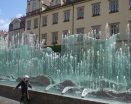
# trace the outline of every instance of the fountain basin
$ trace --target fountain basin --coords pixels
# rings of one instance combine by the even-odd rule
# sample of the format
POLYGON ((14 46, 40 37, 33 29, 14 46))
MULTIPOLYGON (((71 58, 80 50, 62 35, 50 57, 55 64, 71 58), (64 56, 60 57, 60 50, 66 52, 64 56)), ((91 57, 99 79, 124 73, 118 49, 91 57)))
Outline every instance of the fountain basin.
MULTIPOLYGON (((43 92, 29 90, 30 98, 31 101, 36 103, 39 104, 43 104, 41 103, 48 104, 108 104, 104 102, 100 102, 91 100, 81 99, 73 97, 62 96, 60 95, 54 94, 43 92)), ((20 101, 19 100, 21 96, 19 88, 18 90, 13 90, 13 87, 4 85, 0 85, 0 96, 3 96, 13 99, 20 101)))

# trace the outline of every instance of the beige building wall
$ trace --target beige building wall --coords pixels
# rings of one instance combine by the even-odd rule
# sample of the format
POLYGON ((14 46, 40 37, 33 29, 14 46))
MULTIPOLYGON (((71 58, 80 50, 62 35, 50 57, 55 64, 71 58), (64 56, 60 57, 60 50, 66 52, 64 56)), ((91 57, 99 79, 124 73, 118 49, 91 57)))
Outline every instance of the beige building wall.
MULTIPOLYGON (((58 32, 58 41, 56 45, 61 44, 62 35, 64 30, 70 30, 72 33, 72 15, 70 15, 70 21, 66 22, 64 22, 64 11, 69 10, 70 10, 70 14, 72 14, 72 8, 71 6, 67 6, 67 7, 60 8, 54 11, 45 12, 45 14, 43 11, 42 16, 42 17, 45 16, 47 16, 48 20, 47 18, 47 26, 41 27, 40 31, 41 30, 40 34, 41 32, 41 40, 42 38, 42 34, 45 34, 46 32, 47 36, 47 46, 52 46, 52 33, 54 32, 58 32), (53 19, 53 15, 54 13, 58 13, 58 24, 52 24, 53 22, 52 17, 53 19)), ((42 20, 41 21, 42 23, 42 20)))
POLYGON ((119 23, 119 29, 121 33, 125 33, 126 31, 126 26, 129 20, 131 20, 131 10, 129 10, 129 1, 127 0, 118 0, 119 4, 119 12, 111 13, 109 13, 109 1, 107 0, 92 0, 92 1, 80 3, 76 3, 75 6, 75 15, 74 13, 75 19, 75 23, 74 21, 75 25, 74 24, 75 28, 75 31, 74 31, 76 34, 76 29, 81 27, 85 27, 85 33, 91 32, 92 28, 92 26, 95 26, 100 25, 101 33, 102 31, 101 39, 105 39, 106 38, 105 31, 105 27, 107 22, 109 25, 113 23, 119 23), (92 17, 92 4, 97 3, 99 3, 100 1, 100 16, 96 16, 92 17), (77 13, 76 8, 80 7, 83 6, 84 6, 84 19, 77 20, 77 13))
POLYGON ((33 15, 35 16, 27 17, 26 20, 26 27, 25 28, 27 33, 28 33, 32 32, 36 34, 38 38, 39 32, 39 23, 40 15, 33 15), (34 19, 38 19, 38 28, 34 28, 34 19), (30 29, 27 29, 27 24, 28 20, 31 20, 31 25, 30 29))
MULTIPOLYGON (((92 31, 92 27, 95 26, 100 26, 101 34, 100 38, 104 40, 105 39, 106 39, 105 29, 106 23, 108 23, 110 28, 110 24, 117 23, 119 24, 119 32, 121 33, 125 33, 126 31, 126 27, 128 22, 131 21, 131 10, 129 10, 129 0, 118 0, 119 5, 118 8, 118 12, 112 13, 110 13, 109 8, 109 2, 110 0, 86 0, 74 4, 73 7, 71 4, 66 6, 64 6, 50 10, 46 11, 44 11, 39 15, 35 15, 27 17, 26 21, 26 25, 28 20, 31 20, 31 29, 29 30, 27 30, 27 32, 31 32, 31 31, 37 35, 39 35, 40 40, 42 40, 42 34, 47 34, 47 42, 46 46, 50 46, 53 45, 52 42, 52 33, 54 32, 58 32, 58 44, 55 45, 61 44, 62 34, 63 34, 63 30, 70 30, 71 32, 71 33, 75 34, 77 33, 77 29, 82 28, 84 28, 84 33, 87 34, 92 31), (96 3, 100 3, 100 15, 98 16, 92 16, 92 5, 96 3), (84 19, 77 19, 77 8, 79 8, 80 7, 84 7, 84 19), (63 22, 63 11, 65 11, 66 10, 70 10, 70 21, 66 22, 63 22), (54 13, 58 13, 58 24, 52 24, 52 14, 54 13), (38 23, 38 28, 33 28, 34 25, 33 20, 36 18, 41 19, 40 28, 38 23), (47 26, 42 26, 42 18, 43 16, 47 16, 47 26), (73 10, 74 12, 74 19, 73 16, 73 10), (74 26, 74 28, 71 27, 74 26), (39 31, 40 29, 40 33, 39 31)), ((123 34, 122 38, 126 37, 123 34)), ((54 5, 54 2, 53 3, 54 5)))

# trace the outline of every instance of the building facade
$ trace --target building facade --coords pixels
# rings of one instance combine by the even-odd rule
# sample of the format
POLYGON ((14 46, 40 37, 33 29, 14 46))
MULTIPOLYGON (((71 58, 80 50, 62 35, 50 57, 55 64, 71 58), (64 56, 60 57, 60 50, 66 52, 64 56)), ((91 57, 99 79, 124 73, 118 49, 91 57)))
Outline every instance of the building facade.
POLYGON ((10 24, 9 25, 9 35, 17 35, 23 33, 25 30, 25 17, 24 16, 19 18, 14 18, 12 19, 10 24))
MULTIPOLYGON (((126 28, 128 23, 131 31, 131 0, 44 0, 46 1, 40 0, 27 0, 27 10, 26 17, 25 28, 28 33, 31 32, 35 33, 41 42, 44 38, 45 40, 45 46, 59 45, 61 44, 62 36, 74 34, 80 33, 83 34, 88 34, 90 31, 90 36, 95 38, 98 39, 103 39, 103 40, 117 33, 126 33, 126 28), (109 36, 106 35, 105 32, 106 23, 108 23, 109 31, 109 36)), ((125 35, 121 36, 124 37, 124 36, 125 35)))
POLYGON ((25 31, 25 18, 26 18, 24 15, 23 17, 17 18, 12 18, 11 23, 9 25, 9 32, 8 30, 9 38, 8 36, 9 45, 12 45, 10 44, 13 40, 14 44, 15 44, 19 42, 21 42, 22 38, 22 33, 26 32, 25 31))

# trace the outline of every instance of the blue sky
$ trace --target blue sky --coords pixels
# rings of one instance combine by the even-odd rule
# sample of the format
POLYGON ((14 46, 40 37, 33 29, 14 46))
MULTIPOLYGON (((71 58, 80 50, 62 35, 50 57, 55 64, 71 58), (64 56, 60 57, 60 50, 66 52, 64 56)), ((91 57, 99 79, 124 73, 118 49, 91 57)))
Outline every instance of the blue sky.
POLYGON ((8 26, 11 20, 11 18, 17 17, 17 18, 23 15, 26 15, 26 4, 27 0, 0 0, 0 30, 4 30, 8 31, 8 26))

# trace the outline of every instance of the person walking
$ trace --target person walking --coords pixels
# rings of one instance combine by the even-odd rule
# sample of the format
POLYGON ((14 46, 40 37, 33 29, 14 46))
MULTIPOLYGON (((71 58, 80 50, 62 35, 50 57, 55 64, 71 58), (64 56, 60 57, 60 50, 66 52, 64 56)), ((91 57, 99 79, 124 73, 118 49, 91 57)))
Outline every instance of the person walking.
POLYGON ((28 78, 29 80, 29 76, 27 75, 26 74, 21 82, 20 80, 20 83, 13 89, 16 89, 20 87, 21 85, 21 91, 22 95, 21 98, 21 102, 25 101, 23 100, 26 99, 28 103, 30 102, 29 97, 28 88, 29 86, 32 90, 33 89, 31 83, 30 85, 28 78))

